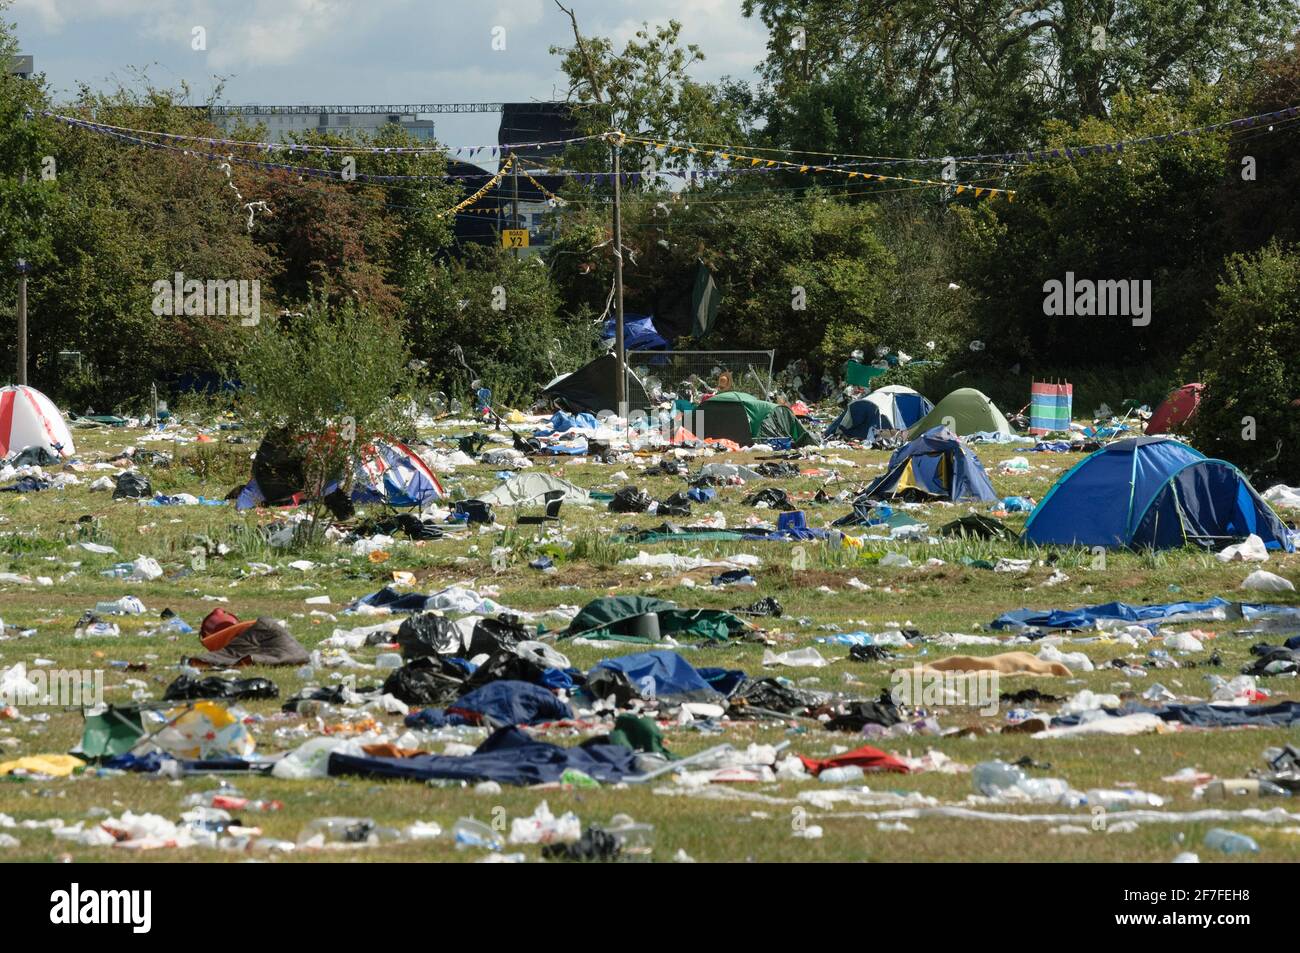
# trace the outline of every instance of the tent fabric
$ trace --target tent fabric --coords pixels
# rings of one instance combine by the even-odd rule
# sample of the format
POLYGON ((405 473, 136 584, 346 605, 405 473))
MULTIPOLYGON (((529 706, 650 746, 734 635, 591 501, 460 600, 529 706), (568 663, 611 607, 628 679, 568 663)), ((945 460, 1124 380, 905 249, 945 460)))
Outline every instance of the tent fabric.
POLYGON ((189 663, 217 667, 234 667, 252 664, 274 666, 307 664, 310 660, 309 654, 286 629, 273 619, 261 617, 248 629, 238 635, 219 650, 188 658, 189 663))
POLYGON ((587 673, 587 692, 596 697, 605 697, 600 687, 606 680, 607 673, 617 673, 643 697, 673 702, 709 702, 721 700, 722 696, 678 653, 665 650, 657 650, 602 660, 587 673))
POLYGON ((1217 548, 1251 534, 1259 535, 1268 548, 1294 551, 1286 527, 1234 466, 1224 461, 1210 459, 1184 444, 1165 437, 1141 437, 1118 441, 1093 453, 1063 475, 1038 504, 1026 523, 1023 538, 1030 543, 1086 546, 1170 548, 1190 543, 1217 548))
POLYGON ((869 746, 863 746, 850 751, 824 759, 818 759, 802 755, 798 756, 807 771, 814 776, 818 776, 822 771, 839 767, 857 766, 866 771, 886 771, 898 773, 909 773, 909 767, 893 756, 879 749, 869 746))
POLYGON ((603 783, 615 783, 637 774, 637 753, 621 745, 592 743, 567 748, 535 740, 517 727, 506 727, 498 730, 468 756, 426 755, 407 758, 353 756, 332 752, 328 762, 328 775, 417 780, 445 779, 473 782, 489 780, 519 786, 558 782, 567 771, 580 771, 603 783))
POLYGON ((717 402, 712 408, 695 411, 695 426, 701 439, 726 440, 732 441, 739 447, 752 445, 754 441, 749 415, 745 406, 738 402, 717 402))
POLYGON ((945 397, 928 413, 910 429, 909 436, 914 438, 937 426, 949 425, 947 418, 951 418, 951 427, 959 437, 977 433, 997 433, 1009 437, 1012 433, 1008 420, 985 394, 973 388, 962 388, 953 391, 945 397))
POLYGON ((471 724, 485 724, 494 728, 513 725, 529 725, 574 718, 572 709, 546 688, 523 681, 500 679, 482 686, 466 694, 447 707, 448 715, 459 715, 471 724))
POLYGON ((1194 619, 1223 619, 1226 615, 1226 608, 1233 604, 1219 596, 1206 601, 1143 605, 1114 602, 1069 610, 1058 609, 1044 610, 1022 609, 1003 614, 992 622, 992 628, 1001 630, 1029 627, 1076 630, 1093 628, 1098 620, 1114 620, 1135 624, 1169 620, 1190 621, 1194 619))
POLYGON ((886 472, 869 485, 864 495, 872 500, 913 493, 957 502, 968 501, 988 502, 998 499, 981 462, 975 453, 946 428, 938 425, 895 451, 891 456, 886 472))
MULTIPOLYGON (((423 506, 444 498, 446 494, 441 484, 430 468, 413 450, 401 443, 376 440, 357 453, 350 497, 356 503, 382 502, 395 507, 423 506)), ((261 505, 295 505, 302 500, 306 479, 302 451, 283 430, 268 433, 259 446, 254 458, 249 482, 237 496, 236 509, 241 511, 261 505)), ((336 480, 325 488, 327 497, 338 488, 336 480)))
MULTIPOLYGON (((607 354, 592 361, 570 374, 562 376, 553 381, 543 390, 543 394, 571 413, 589 412, 596 414, 606 411, 613 413, 619 412, 617 398, 619 364, 616 355, 607 354)), ((628 374, 628 399, 629 409, 646 409, 650 403, 644 387, 634 374, 628 374)))
MULTIPOLYGON (((1257 727, 1289 727, 1300 724, 1300 702, 1284 701, 1269 705, 1236 706, 1209 703, 1173 704, 1162 707, 1150 707, 1131 700, 1117 709, 1104 709, 1108 715, 1116 717, 1145 713, 1155 714, 1163 720, 1200 728, 1257 727)), ((1055 716, 1051 724, 1067 726, 1080 723, 1082 716, 1078 714, 1055 716)))
POLYGON ((788 407, 760 399, 748 393, 737 391, 726 391, 715 394, 699 404, 697 409, 703 411, 707 422, 709 408, 714 402, 739 404, 743 406, 749 419, 751 442, 758 442, 774 438, 789 438, 795 448, 811 445, 818 445, 819 441, 814 435, 804 428, 788 407))
POLYGON ((1145 431, 1145 435, 1159 435, 1171 432, 1190 420, 1198 409, 1204 387, 1202 383, 1189 383, 1174 390, 1156 410, 1148 422, 1145 431))
POLYGON ((358 457, 351 497, 357 503, 383 502, 396 507, 423 506, 444 498, 446 494, 436 476, 418 455, 403 443, 376 441, 363 449, 358 457))
POLYGON ((583 504, 590 503, 590 494, 586 490, 560 478, 545 473, 529 472, 511 478, 489 491, 474 498, 496 507, 513 507, 540 502, 547 493, 557 491, 564 492, 563 501, 583 504))
MULTIPOLYGON (((626 350, 670 350, 670 342, 661 336, 655 327, 653 315, 637 315, 624 313, 624 344, 626 350)), ((616 337, 616 316, 606 320, 602 333, 602 340, 613 341, 616 337)))
POLYGON ((843 439, 866 440, 871 439, 873 430, 907 430, 932 410, 934 406, 930 401, 912 389, 892 384, 851 402, 829 426, 824 435, 828 439, 836 435, 843 439))
POLYGON ((49 398, 34 388, 24 385, 13 385, 0 388, 0 459, 33 448, 43 449, 61 458, 70 458, 75 452, 75 447, 67 422, 49 398))
POLYGON ((715 323, 721 299, 721 295, 713 275, 708 267, 701 260, 698 264, 691 296, 691 334, 697 338, 702 338, 711 331, 715 323))
POLYGON ((845 363, 844 372, 846 383, 851 386, 868 387, 873 379, 882 375, 887 372, 888 368, 866 365, 850 360, 845 363))
POLYGON ((627 624, 639 616, 654 613, 658 618, 660 634, 704 638, 716 641, 722 641, 749 628, 745 622, 731 613, 722 610, 682 609, 671 602, 644 596, 599 597, 586 605, 571 622, 564 636, 644 643, 651 640, 626 632, 627 624))

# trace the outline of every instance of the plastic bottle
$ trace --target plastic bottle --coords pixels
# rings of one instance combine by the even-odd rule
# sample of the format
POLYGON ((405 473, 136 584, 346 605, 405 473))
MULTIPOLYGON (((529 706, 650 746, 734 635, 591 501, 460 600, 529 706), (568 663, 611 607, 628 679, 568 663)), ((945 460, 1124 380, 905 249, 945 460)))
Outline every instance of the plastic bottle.
POLYGON ((617 838, 620 844, 619 860, 626 862, 648 862, 652 859, 655 836, 655 825, 637 822, 629 814, 615 814, 605 830, 617 838))
POLYGON ((229 791, 215 790, 191 795, 186 799, 186 804, 192 806, 202 805, 229 811, 244 811, 264 813, 281 810, 284 806, 283 802, 276 800, 254 800, 243 797, 229 791))
POLYGON ((997 795, 1003 789, 1021 786, 1027 779, 1022 770, 999 760, 978 763, 972 771, 972 779, 975 790, 982 795, 992 797, 997 795))
POLYGON ((501 836, 486 824, 471 818, 459 818, 450 830, 457 849, 462 850, 468 847, 478 847, 498 851, 502 849, 503 843, 501 836))
POLYGON ((374 820, 367 818, 343 817, 327 817, 313 820, 301 831, 297 844, 302 845, 316 836, 321 835, 326 843, 342 843, 363 844, 368 842, 373 838, 378 841, 377 829, 374 820))
POLYGON ((397 669, 401 668, 403 664, 403 660, 401 654, 388 652, 390 653, 382 653, 378 655, 375 662, 376 668, 380 670, 397 669))
POLYGON ((1204 839, 1204 843, 1207 848, 1219 851, 1226 854, 1259 853, 1259 847, 1253 839, 1246 835, 1220 828, 1214 828, 1207 832, 1204 839))
POLYGON ((849 783, 862 780, 864 776, 863 769, 855 764, 846 766, 836 767, 823 770, 818 774, 818 780, 824 783, 849 783))

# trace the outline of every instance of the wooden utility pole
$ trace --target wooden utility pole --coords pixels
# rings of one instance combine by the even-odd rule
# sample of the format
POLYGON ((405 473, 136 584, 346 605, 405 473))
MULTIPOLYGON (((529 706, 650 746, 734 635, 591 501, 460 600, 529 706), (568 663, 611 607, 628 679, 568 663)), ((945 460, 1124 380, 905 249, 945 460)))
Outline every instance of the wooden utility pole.
MULTIPOLYGON (((17 324, 16 384, 26 385, 28 357, 27 350, 28 337, 27 324, 27 279, 28 263, 20 258, 17 263, 19 274, 16 314, 17 324)), ((24 169, 20 180, 25 187, 27 180, 27 174, 24 169)))
POLYGON ((613 236, 615 279, 615 344, 618 368, 616 392, 619 415, 628 414, 626 386, 626 359, 624 329, 624 309, 623 264, 621 233, 621 133, 613 133, 611 137, 613 157, 613 236))

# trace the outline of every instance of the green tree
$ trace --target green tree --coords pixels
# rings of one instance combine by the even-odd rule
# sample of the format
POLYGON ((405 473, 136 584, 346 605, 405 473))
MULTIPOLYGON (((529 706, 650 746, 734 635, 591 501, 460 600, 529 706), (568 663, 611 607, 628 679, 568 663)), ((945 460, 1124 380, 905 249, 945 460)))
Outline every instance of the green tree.
POLYGON ((544 263, 538 258, 517 259, 501 249, 469 245, 460 257, 432 266, 408 302, 407 334, 414 354, 428 363, 427 376, 432 385, 462 399, 471 393, 474 380, 493 390, 494 402, 501 406, 527 405, 536 398, 540 384, 561 373, 574 370, 595 354, 597 329, 592 312, 580 306, 572 317, 562 316, 560 298, 544 263))
MULTIPOLYGON (((766 112, 776 135, 797 131, 840 98, 836 87, 855 82, 870 106, 857 112, 865 133, 880 114, 898 128, 885 140, 910 143, 907 154, 1006 150, 1035 143, 1044 120, 1106 119, 1115 98, 1158 92, 1180 98, 1201 85, 1239 76, 1255 58, 1281 51, 1296 29, 1298 12, 1292 0, 1027 0, 744 0, 744 14, 759 17, 769 30, 768 54, 762 68, 766 112), (796 104, 811 111, 801 120, 789 115, 796 104)), ((840 123, 855 118, 839 106, 840 123)), ((855 138, 854 130, 841 130, 845 143, 855 138)), ((802 145, 787 133, 785 145, 802 145)))
POLYGON ((304 462, 308 494, 314 503, 313 519, 305 525, 304 542, 314 542, 322 531, 325 506, 322 496, 329 483, 340 479, 344 491, 348 490, 357 465, 375 439, 402 439, 414 432, 409 357, 398 321, 347 301, 332 306, 324 297, 314 296, 298 316, 266 319, 253 330, 234 368, 244 387, 238 403, 244 419, 261 435, 274 432, 298 448, 304 462))
POLYGON ((1257 480, 1292 479, 1300 467, 1300 246, 1271 243, 1255 253, 1230 255, 1212 307, 1213 322, 1183 362, 1184 379, 1201 381, 1206 387, 1191 429, 1196 446, 1208 455, 1223 458, 1242 466, 1257 480))
MULTIPOLYGON (((560 69, 568 79, 567 98, 582 134, 598 135, 615 129, 631 136, 717 144, 741 141, 745 91, 735 83, 703 84, 690 77, 691 68, 705 59, 700 46, 680 43, 681 24, 674 20, 656 27, 644 23, 619 52, 610 38, 582 35, 575 15, 556 1, 557 5, 571 20, 575 43, 570 47, 551 47, 551 54, 560 56, 560 69)), ((701 162, 685 152, 656 153, 642 144, 630 143, 624 147, 623 169, 637 172, 650 168, 649 161, 659 170, 684 168, 690 161, 701 162)), ((569 159, 580 167, 601 170, 608 168, 608 148, 601 143, 588 143, 571 150, 569 159)))
MULTIPOLYGON (((1015 199, 957 210, 966 236, 958 248, 957 281, 974 295, 974 332, 988 349, 970 359, 1027 366, 1071 364, 1082 367, 1172 364, 1207 321, 1205 301, 1211 292, 1223 251, 1223 230, 1210 212, 1223 179, 1227 149, 1226 136, 1181 137, 1173 142, 1037 165, 1017 173, 1015 199), (1136 326, 1130 316, 1051 316, 1045 310, 1048 281, 1066 282, 1068 274, 1090 281, 1151 281, 1149 325, 1136 326)), ((1115 101, 1111 120, 1088 119, 1074 127, 1063 123, 1049 125, 1049 144, 1058 146, 1100 143, 1166 132, 1222 118, 1208 96, 1180 107, 1162 97, 1115 101)))

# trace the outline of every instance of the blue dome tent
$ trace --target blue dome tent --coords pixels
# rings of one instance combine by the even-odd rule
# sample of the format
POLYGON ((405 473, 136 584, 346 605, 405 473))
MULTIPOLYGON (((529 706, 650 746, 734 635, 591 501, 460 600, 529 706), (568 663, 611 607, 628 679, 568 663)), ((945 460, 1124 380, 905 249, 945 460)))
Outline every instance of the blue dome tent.
POLYGON ((1163 437, 1138 437, 1112 443, 1088 456, 1060 478, 1031 514, 1023 533, 1025 542, 1050 544, 1161 549, 1193 544, 1217 548, 1254 533, 1271 549, 1293 550, 1287 528, 1233 464, 1207 457, 1185 444, 1163 437))
POLYGON ((939 498, 954 501, 992 501, 998 498, 978 457, 948 429, 940 426, 932 428, 893 453, 885 473, 868 486, 865 495, 873 500, 908 494, 939 498))
POLYGON ((872 430, 907 430, 933 410, 933 404, 918 392, 906 387, 893 385, 881 388, 864 397, 852 401, 826 431, 826 437, 836 436, 849 439, 865 440, 870 438, 872 430))

